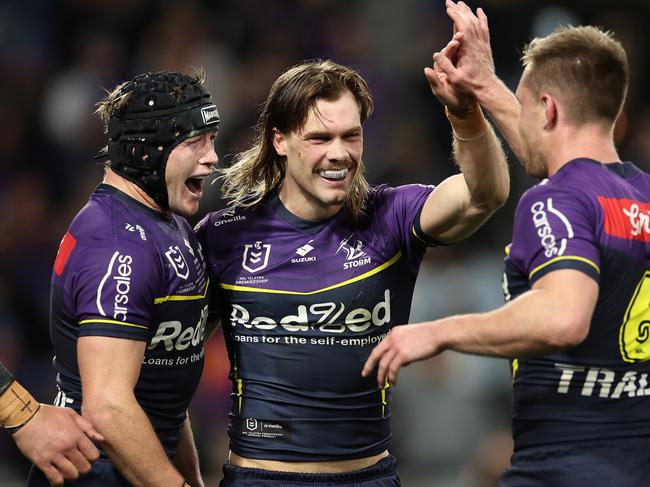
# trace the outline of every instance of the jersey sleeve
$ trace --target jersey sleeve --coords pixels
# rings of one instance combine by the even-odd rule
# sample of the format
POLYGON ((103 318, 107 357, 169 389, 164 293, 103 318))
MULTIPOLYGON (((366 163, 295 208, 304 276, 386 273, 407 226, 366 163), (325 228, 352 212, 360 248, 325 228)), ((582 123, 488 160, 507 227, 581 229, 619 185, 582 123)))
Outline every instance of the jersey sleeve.
POLYGON ((552 188, 552 186, 539 185, 527 192, 520 200, 516 210, 512 244, 509 250, 511 260, 528 278, 530 285, 546 274, 554 270, 570 268, 581 271, 598 281, 600 272, 599 248, 595 231, 597 218, 596 210, 590 205, 583 193, 578 190, 552 188))
POLYGON ((156 254, 149 245, 116 239, 111 239, 96 246, 88 248, 77 257, 76 272, 70 283, 76 314, 79 321, 79 336, 103 336, 147 341, 156 294, 160 286, 161 269, 156 254))
POLYGON ((222 311, 226 307, 223 303, 223 294, 221 289, 216 284, 218 280, 215 274, 217 268, 213 265, 214 260, 211 256, 213 251, 211 243, 212 235, 215 233, 213 220, 218 213, 209 213, 194 227, 194 231, 206 257, 208 266, 210 283, 209 300, 209 311, 208 322, 218 319, 222 319, 222 311), (212 228, 212 232, 209 230, 212 228))
POLYGON ((403 248, 410 249, 417 247, 434 246, 438 243, 425 236, 420 227, 419 216, 426 200, 435 187, 417 184, 410 184, 396 187, 382 186, 377 188, 377 196, 378 203, 382 208, 380 214, 383 219, 383 226, 394 237, 399 239, 403 248))

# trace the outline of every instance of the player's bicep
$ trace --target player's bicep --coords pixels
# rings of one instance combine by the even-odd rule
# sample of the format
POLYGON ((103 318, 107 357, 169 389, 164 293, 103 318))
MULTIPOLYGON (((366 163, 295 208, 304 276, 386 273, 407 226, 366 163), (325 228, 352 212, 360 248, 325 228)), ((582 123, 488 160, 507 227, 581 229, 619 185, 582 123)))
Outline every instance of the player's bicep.
POLYGON ((77 346, 77 354, 84 401, 96 401, 103 398, 107 400, 112 398, 116 398, 123 394, 131 394, 138 380, 142 361, 144 356, 146 342, 137 340, 99 336, 83 336, 78 339, 77 346))
POLYGON ((471 196, 465 180, 462 174, 456 174, 446 179, 433 190, 424 204, 420 217, 420 226, 425 235, 434 240, 445 243, 450 243, 466 237, 478 228, 487 218, 492 213, 475 207, 471 203, 471 196))

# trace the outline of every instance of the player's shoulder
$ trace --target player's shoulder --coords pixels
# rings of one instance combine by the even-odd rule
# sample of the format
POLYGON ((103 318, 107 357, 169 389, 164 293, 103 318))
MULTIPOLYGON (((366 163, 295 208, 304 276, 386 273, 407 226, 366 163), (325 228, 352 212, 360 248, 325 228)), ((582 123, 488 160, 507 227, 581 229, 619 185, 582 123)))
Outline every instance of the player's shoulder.
POLYGON ((222 209, 207 213, 194 228, 197 233, 201 233, 210 229, 217 228, 224 231, 230 227, 237 227, 245 223, 253 217, 253 220, 260 211, 259 205, 254 207, 246 207, 230 205, 222 209))
POLYGON ((433 185, 415 184, 407 184, 396 186, 391 186, 387 184, 381 184, 370 188, 366 201, 366 206, 370 207, 393 203, 401 198, 416 197, 430 193, 436 187, 433 185))
POLYGON ((164 218, 153 210, 119 195, 116 190, 102 185, 92 194, 87 203, 78 213, 71 223, 69 231, 79 243, 93 249, 119 245, 131 248, 141 248, 148 253, 154 245, 155 237, 155 232, 160 231, 156 223, 164 218))

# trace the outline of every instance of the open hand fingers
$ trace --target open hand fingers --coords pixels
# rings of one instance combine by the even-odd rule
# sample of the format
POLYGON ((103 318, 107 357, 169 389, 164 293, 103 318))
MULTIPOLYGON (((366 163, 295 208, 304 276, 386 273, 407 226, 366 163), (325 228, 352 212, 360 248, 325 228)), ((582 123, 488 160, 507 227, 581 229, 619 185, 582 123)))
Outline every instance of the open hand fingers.
POLYGON ((79 474, 84 474, 88 473, 91 469, 91 465, 85 455, 79 450, 74 450, 66 454, 66 457, 74 467, 79 474))
MULTIPOLYGON (((397 353, 394 349, 390 348, 383 354, 377 368, 377 381, 379 388, 383 388, 386 383, 388 376, 390 366, 397 353)), ((396 383, 389 380, 392 385, 396 383)))
POLYGON ((477 11, 481 33, 483 37, 483 41, 490 45, 490 40, 488 20, 487 16, 482 8, 478 8, 477 11))
POLYGON ((99 451, 96 446, 92 443, 88 437, 82 437, 78 444, 78 448, 81 454, 90 462, 96 461, 99 457, 99 451))
POLYGON ((64 486, 64 478, 60 471, 52 464, 49 464, 45 466, 37 466, 43 473, 51 486, 60 487, 64 486))
POLYGON ((375 368, 382 355, 384 350, 387 346, 386 343, 386 339, 384 339, 373 349, 370 355, 366 361, 362 370, 362 377, 368 377, 375 368))
POLYGON ((52 464, 58 471, 66 480, 76 480, 79 476, 79 472, 72 462, 65 456, 59 455, 52 459, 52 464))
POLYGON ((86 435, 91 440, 100 442, 104 441, 104 437, 99 433, 91 423, 81 416, 75 413, 75 417, 74 418, 77 425, 86 435))

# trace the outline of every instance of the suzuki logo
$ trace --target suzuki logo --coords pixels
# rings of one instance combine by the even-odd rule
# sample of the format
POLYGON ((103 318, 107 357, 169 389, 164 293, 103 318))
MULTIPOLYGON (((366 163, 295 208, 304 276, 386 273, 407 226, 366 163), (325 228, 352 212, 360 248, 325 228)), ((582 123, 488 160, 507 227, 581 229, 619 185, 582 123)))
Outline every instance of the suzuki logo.
POLYGON ((253 244, 246 244, 244 247, 244 251, 242 263, 243 268, 251 273, 259 271, 265 268, 268 264, 269 255, 270 255, 271 244, 263 244, 259 240, 253 244))
POLYGON ((314 249, 315 248, 308 243, 312 240, 309 241, 309 242, 296 250, 296 254, 297 254, 304 257, 306 255, 314 249))

